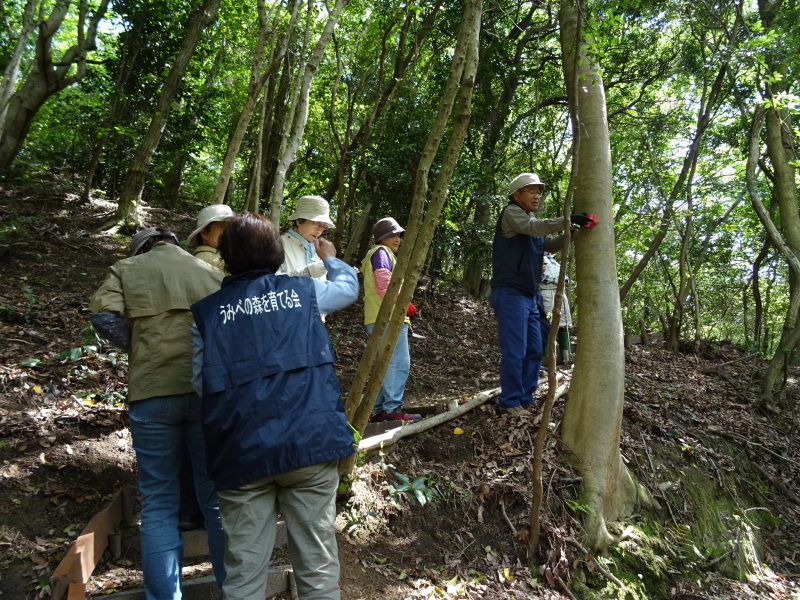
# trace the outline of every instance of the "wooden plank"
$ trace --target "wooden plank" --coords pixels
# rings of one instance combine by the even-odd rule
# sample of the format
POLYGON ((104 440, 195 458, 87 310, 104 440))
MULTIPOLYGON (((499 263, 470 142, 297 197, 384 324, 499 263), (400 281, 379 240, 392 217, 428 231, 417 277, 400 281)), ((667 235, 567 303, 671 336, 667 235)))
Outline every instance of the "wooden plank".
MULTIPOLYGON (((205 529, 199 529, 190 531, 182 532, 184 543, 184 558, 189 558, 206 557, 210 554, 208 546, 207 533, 205 529)), ((286 546, 288 542, 288 535, 284 521, 279 521, 277 524, 276 538, 274 544, 274 548, 281 548, 286 546)))
MULTIPOLYGON (((89 522, 70 548, 62 561, 51 575, 50 582, 52 592, 51 600, 61 600, 72 584, 85 584, 91 575, 97 563, 108 545, 108 537, 116 528, 122 519, 123 490, 120 490, 105 509, 94 516, 89 522)), ((71 594, 68 600, 73 600, 71 594)))
MULTIPOLYGON (((183 600, 215 600, 220 596, 220 591, 213 576, 206 576, 183 581, 183 600)), ((291 566, 277 566, 269 569, 268 574, 268 579, 264 599, 289 590, 289 575, 291 571, 291 566)), ((138 588, 105 595, 112 600, 146 600, 144 589, 138 588)))
POLYGON ((82 583, 73 583, 69 585, 69 589, 68 593, 67 600, 86 600, 86 584, 82 583))

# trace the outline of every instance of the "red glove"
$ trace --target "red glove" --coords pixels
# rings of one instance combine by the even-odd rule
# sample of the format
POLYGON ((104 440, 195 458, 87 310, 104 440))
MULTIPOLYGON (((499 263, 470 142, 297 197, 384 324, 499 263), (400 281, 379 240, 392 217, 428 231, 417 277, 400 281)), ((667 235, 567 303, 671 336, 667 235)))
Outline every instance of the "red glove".
POLYGON ((408 317, 415 317, 418 311, 417 307, 412 303, 410 303, 407 309, 407 313, 406 313, 408 317))

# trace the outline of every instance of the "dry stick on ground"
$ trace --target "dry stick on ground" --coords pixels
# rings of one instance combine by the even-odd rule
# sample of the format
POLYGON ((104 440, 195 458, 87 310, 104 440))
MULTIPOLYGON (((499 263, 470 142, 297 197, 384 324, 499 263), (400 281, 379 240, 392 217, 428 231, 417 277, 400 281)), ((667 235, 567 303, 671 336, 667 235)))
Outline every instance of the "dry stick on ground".
POLYGON ((772 450, 761 443, 753 442, 744 437, 736 433, 723 431, 716 428, 710 427, 707 431, 732 439, 737 439, 744 442, 749 446, 754 446, 762 448, 767 452, 775 457, 799 467, 800 467, 800 463, 799 463, 772 450))
POLYGON ((586 556, 591 557, 601 574, 621 589, 624 587, 623 583, 600 564, 590 552, 582 545, 578 541, 571 537, 565 537, 565 541, 571 544, 586 556))
MULTIPOLYGON (((640 436, 642 440, 646 455, 648 459, 653 476, 654 480, 657 480, 657 474, 646 442, 643 434, 640 430, 640 436)), ((667 500, 663 493, 659 489, 659 494, 662 498, 668 509, 671 516, 673 522, 677 523, 670 504, 667 500)))
POLYGON ((357 450, 361 452, 393 444, 400 439, 426 430, 461 416, 479 406, 500 393, 500 388, 494 388, 478 394, 456 408, 432 417, 406 425, 372 437, 362 439, 357 450))
POLYGON ((717 366, 703 366, 697 367, 698 372, 705 374, 715 374, 721 377, 731 385, 739 397, 746 403, 750 404, 750 399, 740 390, 738 385, 728 373, 723 369, 723 365, 719 365, 717 366))
POLYGON ((576 600, 576 597, 573 595, 560 576, 556 576, 555 578, 558 583, 561 587, 562 588, 562 592, 566 595, 572 600, 576 600))

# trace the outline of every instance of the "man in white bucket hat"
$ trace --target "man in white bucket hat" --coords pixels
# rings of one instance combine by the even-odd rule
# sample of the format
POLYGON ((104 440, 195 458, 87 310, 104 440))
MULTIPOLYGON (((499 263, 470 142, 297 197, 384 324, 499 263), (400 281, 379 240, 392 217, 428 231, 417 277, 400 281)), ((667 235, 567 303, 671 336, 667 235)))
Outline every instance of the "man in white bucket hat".
MULTIPOLYGON (((564 229, 564 218, 538 219, 534 214, 538 210, 545 186, 536 173, 522 173, 510 181, 508 195, 509 203, 501 212, 494 235, 492 260, 493 268, 490 302, 498 321, 498 335, 501 354, 500 374, 501 392, 498 402, 501 411, 518 412, 533 404, 533 394, 537 387, 542 358, 542 337, 539 318, 544 319, 539 283, 542 272, 544 251, 557 252, 561 247, 561 236, 548 237, 564 229)), ((592 214, 578 213, 571 215, 571 224, 583 227, 590 227, 596 224, 592 214)))
POLYGON ((330 218, 330 207, 328 202, 320 196, 301 196, 298 200, 296 210, 287 218, 294 223, 281 237, 284 244, 285 260, 279 272, 294 276, 308 276, 324 280, 327 272, 323 262, 325 258, 336 256, 336 250, 332 243, 322 237, 326 230, 335 225, 330 218))
POLYGON ((226 204, 213 204, 202 209, 199 213, 197 219, 197 226, 187 239, 187 247, 192 251, 193 255, 219 269, 224 271, 224 266, 217 248, 219 238, 223 231, 227 220, 234 216, 234 211, 226 204))

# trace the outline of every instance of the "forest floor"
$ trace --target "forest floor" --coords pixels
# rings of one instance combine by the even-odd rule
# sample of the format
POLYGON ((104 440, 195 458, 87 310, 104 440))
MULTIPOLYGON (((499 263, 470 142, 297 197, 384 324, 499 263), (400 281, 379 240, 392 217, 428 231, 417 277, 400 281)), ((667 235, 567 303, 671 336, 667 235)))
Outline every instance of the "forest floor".
MULTIPOLYGON (((630 472, 660 504, 659 512, 638 514, 627 523, 610 525, 614 533, 629 532, 607 557, 593 557, 580 549, 580 474, 568 465, 558 434, 565 398, 556 403, 543 463, 544 498, 541 553, 530 561, 526 558, 531 496, 532 442, 538 427, 541 398, 531 417, 499 416, 490 402, 459 418, 399 442, 390 452, 375 454, 359 465, 350 497, 342 501, 337 522, 342 570, 343 599, 467 598, 589 598, 592 589, 597 598, 800 598, 800 410, 797 380, 789 377, 781 413, 763 412, 757 407, 758 373, 766 363, 726 343, 706 343, 698 351, 669 352, 662 345, 634 346, 626 356, 626 396, 620 448, 630 472), (628 592, 619 592, 601 573, 604 569, 625 582, 628 592)), ((67 186, 53 180, 49 185, 0 184, 0 597, 12 599, 48 598, 50 575, 77 534, 123 485, 135 485, 135 461, 126 426, 124 358, 98 343, 87 323, 87 302, 110 264, 122 256, 125 241, 93 233, 114 206, 100 200, 83 207, 67 186)), ((414 300, 422 308, 413 325, 411 374, 406 406, 444 404, 498 386, 495 320, 487 303, 431 285, 414 300)), ((345 393, 366 342, 359 304, 327 319, 345 393)), ((119 560, 103 559, 89 585, 95 595, 142 584, 136 552, 130 548, 119 560)), ((172 227, 182 239, 192 230, 195 216, 148 208, 148 223, 172 227)), ((570 379, 570 368, 560 367, 561 382, 570 379)))

